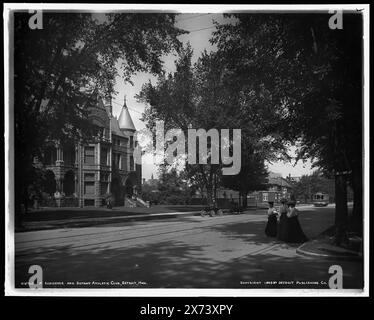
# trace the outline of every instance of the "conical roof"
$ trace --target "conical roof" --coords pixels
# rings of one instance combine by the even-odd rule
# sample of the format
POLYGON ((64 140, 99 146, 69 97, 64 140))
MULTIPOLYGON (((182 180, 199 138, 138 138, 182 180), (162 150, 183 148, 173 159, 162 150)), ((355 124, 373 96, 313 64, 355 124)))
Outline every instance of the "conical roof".
POLYGON ((118 119, 119 128, 122 130, 129 130, 136 131, 136 129, 133 122, 128 110, 126 103, 126 95, 124 99, 124 104, 121 111, 120 115, 118 119))

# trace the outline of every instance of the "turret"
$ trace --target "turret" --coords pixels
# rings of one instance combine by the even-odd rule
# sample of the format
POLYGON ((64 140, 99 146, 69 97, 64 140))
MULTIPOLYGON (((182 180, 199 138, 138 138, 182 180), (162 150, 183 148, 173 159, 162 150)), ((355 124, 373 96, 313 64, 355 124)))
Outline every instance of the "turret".
POLYGON ((134 133, 136 130, 136 129, 133 122, 127 107, 126 102, 126 96, 125 94, 124 100, 124 104, 121 111, 120 115, 118 119, 119 127, 122 132, 126 131, 134 133))

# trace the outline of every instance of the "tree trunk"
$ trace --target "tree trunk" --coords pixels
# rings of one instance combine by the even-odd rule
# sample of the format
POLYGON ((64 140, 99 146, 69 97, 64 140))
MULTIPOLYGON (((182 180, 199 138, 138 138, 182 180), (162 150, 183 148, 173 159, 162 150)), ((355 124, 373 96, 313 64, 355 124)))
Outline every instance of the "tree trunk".
POLYGON ((14 220, 14 224, 16 229, 22 227, 22 214, 23 216, 22 209, 23 211, 21 201, 19 201, 16 197, 15 199, 15 205, 14 220))
POLYGON ((25 165, 16 160, 15 163, 15 195, 14 199, 15 203, 14 210, 15 208, 14 214, 14 218, 15 228, 19 229, 23 227, 23 222, 24 216, 28 210, 28 192, 27 188, 26 175, 28 174, 27 170, 24 170, 25 165))
POLYGON ((335 205, 336 203, 335 210, 335 235, 334 244, 339 246, 348 241, 347 234, 348 213, 347 198, 347 186, 346 179, 344 175, 335 175, 335 205))
POLYGON ((207 194, 207 206, 213 206, 213 187, 212 185, 208 185, 206 186, 207 194))
POLYGON ((14 222, 15 228, 19 229, 23 227, 23 222, 25 214, 27 214, 28 210, 28 194, 27 190, 23 190, 25 191, 18 191, 15 195, 15 199, 14 197, 15 203, 14 210, 14 222))
POLYGON ((353 171, 352 183, 354 202, 353 206, 352 221, 352 229, 360 234, 364 233, 363 232, 363 185, 362 174, 361 170, 356 170, 358 171, 353 171))
POLYGON ((243 208, 247 208, 247 198, 248 192, 243 192, 243 208))
POLYGON ((214 202, 218 207, 217 192, 217 175, 216 173, 212 174, 214 175, 213 179, 214 183, 214 188, 213 192, 214 202))

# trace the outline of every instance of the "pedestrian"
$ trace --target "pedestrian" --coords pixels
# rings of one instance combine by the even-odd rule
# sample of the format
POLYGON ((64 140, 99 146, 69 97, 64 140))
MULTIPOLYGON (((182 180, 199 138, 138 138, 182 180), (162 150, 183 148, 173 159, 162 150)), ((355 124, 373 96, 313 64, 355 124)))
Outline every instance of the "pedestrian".
POLYGON ((289 209, 287 205, 287 199, 283 198, 280 200, 281 204, 279 208, 279 217, 278 232, 277 236, 278 240, 282 241, 286 241, 287 237, 287 231, 288 233, 287 227, 288 223, 287 222, 287 216, 289 209))
POLYGON ((274 202, 269 202, 269 208, 267 212, 268 217, 268 221, 265 230, 265 234, 269 237, 276 237, 277 235, 277 212, 274 207, 274 202))
POLYGON ((295 243, 300 243, 308 241, 308 239, 304 233, 299 222, 298 218, 299 212, 296 208, 295 206, 296 202, 295 201, 291 201, 287 204, 289 204, 289 208, 290 208, 287 214, 287 231, 286 242, 295 243))
POLYGON ((106 203, 108 209, 112 209, 112 205, 111 198, 110 195, 108 198, 107 196, 106 203))

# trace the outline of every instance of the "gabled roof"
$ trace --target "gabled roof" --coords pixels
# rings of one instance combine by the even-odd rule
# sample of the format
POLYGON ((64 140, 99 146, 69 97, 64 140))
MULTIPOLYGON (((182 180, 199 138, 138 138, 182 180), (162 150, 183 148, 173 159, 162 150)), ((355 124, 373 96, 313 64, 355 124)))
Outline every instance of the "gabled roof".
POLYGON ((273 185, 275 185, 288 188, 293 188, 293 187, 287 180, 282 177, 278 177, 272 176, 269 175, 268 180, 268 184, 273 185))

